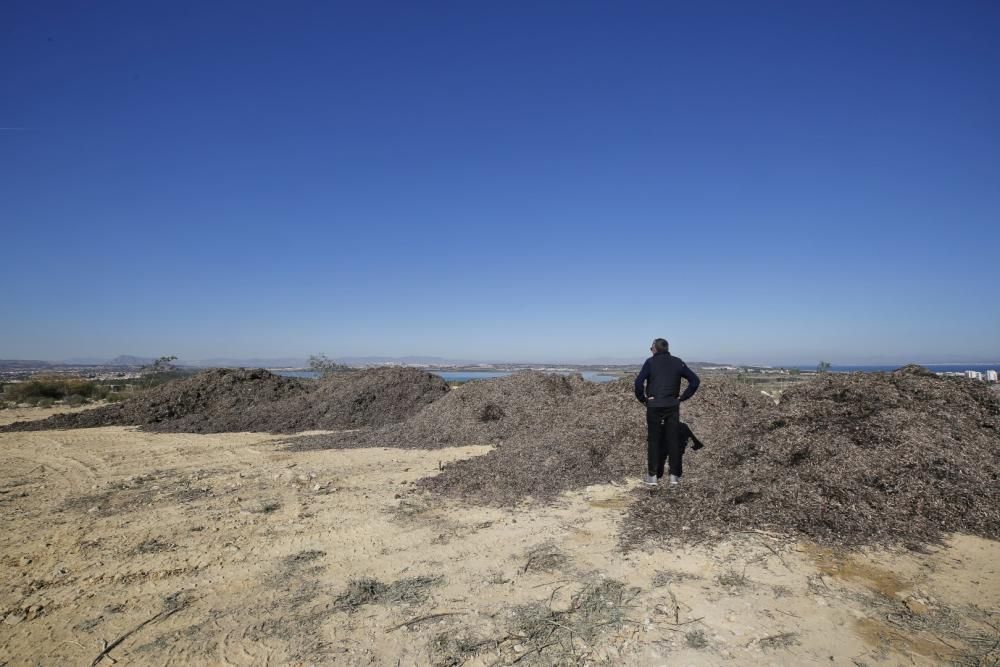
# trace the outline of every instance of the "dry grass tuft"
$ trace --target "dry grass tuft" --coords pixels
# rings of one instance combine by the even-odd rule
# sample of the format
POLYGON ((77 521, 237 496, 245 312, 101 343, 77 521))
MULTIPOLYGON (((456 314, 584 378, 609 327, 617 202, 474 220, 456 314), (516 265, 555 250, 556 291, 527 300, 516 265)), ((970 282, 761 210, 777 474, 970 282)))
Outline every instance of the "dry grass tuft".
POLYGON ((549 572, 557 571, 562 568, 568 563, 569 559, 559 548, 550 543, 546 543, 530 550, 527 554, 527 558, 525 564, 522 569, 522 573, 526 573, 532 570, 536 571, 549 572))
POLYGON ((516 607, 507 640, 516 643, 522 652, 517 661, 528 660, 542 664, 588 664, 599 654, 602 637, 630 622, 626 615, 637 592, 619 581, 611 579, 598 579, 587 582, 571 599, 568 609, 556 612, 544 604, 538 603, 516 607))
POLYGON ((697 575, 679 570, 669 569, 657 570, 653 579, 653 587, 659 587, 666 586, 670 584, 679 583, 689 580, 702 579, 697 575))
POLYGON ((457 667, 463 664, 486 646, 498 644, 495 639, 483 639, 470 633, 467 629, 463 628, 455 631, 446 631, 438 634, 431 640, 430 648, 433 664, 437 667, 457 667))
POLYGON ((428 589, 443 583, 443 577, 437 576, 420 576, 398 580, 389 584, 384 583, 377 579, 366 577, 349 580, 346 591, 335 600, 338 607, 354 610, 366 605, 375 604, 414 604, 424 602, 429 595, 428 589))
POLYGON ((800 644, 798 637, 798 633, 792 632, 783 632, 762 638, 757 642, 758 646, 765 650, 769 649, 786 648, 800 644))
POLYGON ((700 629, 697 629, 686 632, 685 636, 685 640, 688 647, 696 649, 702 649, 707 647, 709 643, 706 633, 700 629))
POLYGON ((738 572, 734 570, 730 570, 716 577, 716 581, 722 586, 731 589, 737 589, 746 587, 750 585, 750 580, 746 577, 745 572, 738 572))

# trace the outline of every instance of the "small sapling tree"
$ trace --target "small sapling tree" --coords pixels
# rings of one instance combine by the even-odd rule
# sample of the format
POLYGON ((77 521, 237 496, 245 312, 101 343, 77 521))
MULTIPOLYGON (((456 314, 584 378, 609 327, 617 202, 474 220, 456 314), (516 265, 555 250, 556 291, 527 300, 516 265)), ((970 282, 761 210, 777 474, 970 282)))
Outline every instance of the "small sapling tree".
POLYGON ((325 377, 333 373, 346 371, 350 369, 350 367, 336 362, 325 355, 321 354, 311 355, 308 360, 309 368, 321 377, 325 377))

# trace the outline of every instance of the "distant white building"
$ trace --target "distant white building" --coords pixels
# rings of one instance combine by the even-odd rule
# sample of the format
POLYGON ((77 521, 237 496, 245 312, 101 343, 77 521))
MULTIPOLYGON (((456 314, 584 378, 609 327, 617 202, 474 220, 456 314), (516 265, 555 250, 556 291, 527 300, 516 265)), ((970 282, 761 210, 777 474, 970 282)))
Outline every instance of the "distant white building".
POLYGON ((964 375, 968 378, 983 381, 983 375, 981 372, 973 370, 966 370, 964 375))
POLYGON ((998 382, 998 372, 995 370, 986 370, 986 381, 994 383, 998 382))

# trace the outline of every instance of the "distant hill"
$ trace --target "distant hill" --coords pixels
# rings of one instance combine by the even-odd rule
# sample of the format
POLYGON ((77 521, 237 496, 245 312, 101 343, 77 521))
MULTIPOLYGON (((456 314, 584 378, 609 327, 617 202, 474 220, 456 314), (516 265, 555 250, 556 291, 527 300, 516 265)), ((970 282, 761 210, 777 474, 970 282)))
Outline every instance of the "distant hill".
POLYGON ((153 362, 154 359, 150 357, 142 357, 131 355, 120 355, 112 359, 104 357, 79 357, 69 358, 56 362, 52 362, 56 365, 68 365, 72 366, 81 365, 106 366, 130 366, 147 365, 153 362))
POLYGON ((10 369, 48 367, 52 365, 51 363, 39 360, 12 360, 0 359, 0 367, 10 369))
POLYGON ((106 365, 115 366, 139 366, 152 364, 154 360, 153 358, 140 357, 131 355, 120 355, 108 361, 106 365))

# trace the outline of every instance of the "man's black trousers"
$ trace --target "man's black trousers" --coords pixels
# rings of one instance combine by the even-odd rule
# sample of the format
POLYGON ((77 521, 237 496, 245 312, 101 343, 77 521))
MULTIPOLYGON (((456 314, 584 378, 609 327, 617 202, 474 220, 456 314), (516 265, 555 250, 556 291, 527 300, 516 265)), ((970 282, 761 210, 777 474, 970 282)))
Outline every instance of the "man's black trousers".
POLYGON ((679 432, 679 406, 669 407, 647 407, 648 451, 648 473, 657 477, 663 477, 665 464, 669 458, 669 473, 678 477, 682 476, 682 458, 683 452, 680 441, 679 432))

